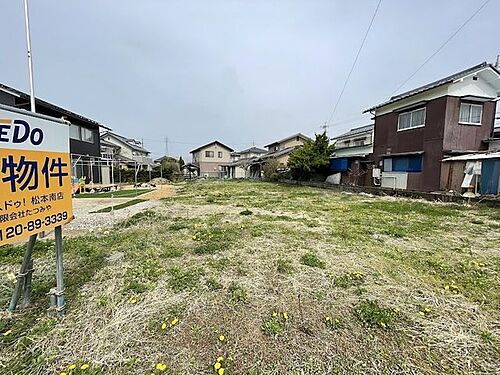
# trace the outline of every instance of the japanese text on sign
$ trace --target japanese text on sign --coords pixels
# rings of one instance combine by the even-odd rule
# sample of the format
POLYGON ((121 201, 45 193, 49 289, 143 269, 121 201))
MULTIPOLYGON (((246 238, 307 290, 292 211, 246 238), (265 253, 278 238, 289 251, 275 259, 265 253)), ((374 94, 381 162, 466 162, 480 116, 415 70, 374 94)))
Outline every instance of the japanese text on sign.
POLYGON ((14 112, 0 108, 0 245, 12 242, 68 222, 72 216, 69 145, 69 127, 55 120, 14 112))

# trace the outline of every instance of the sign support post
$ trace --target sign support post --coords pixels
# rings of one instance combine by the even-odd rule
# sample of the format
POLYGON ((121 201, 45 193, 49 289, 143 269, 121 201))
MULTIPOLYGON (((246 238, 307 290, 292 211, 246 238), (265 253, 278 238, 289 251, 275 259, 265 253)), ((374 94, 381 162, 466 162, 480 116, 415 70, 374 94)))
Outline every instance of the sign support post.
POLYGON ((64 296, 63 263, 63 257, 62 234, 62 226, 56 226, 55 229, 55 239, 56 261, 56 296, 57 312, 60 317, 64 315, 64 309, 65 305, 64 300, 64 296))
MULTIPOLYGON (((35 235, 30 236, 20 270, 17 276, 17 280, 16 284, 11 300, 9 307, 9 311, 13 312, 16 308, 22 291, 25 287, 26 276, 33 270, 29 267, 32 262, 31 258, 35 243, 36 242, 37 234, 33 234, 35 235)), ((26 299, 26 292, 25 294, 25 301, 26 299)), ((28 301, 29 303, 29 296, 28 301)))

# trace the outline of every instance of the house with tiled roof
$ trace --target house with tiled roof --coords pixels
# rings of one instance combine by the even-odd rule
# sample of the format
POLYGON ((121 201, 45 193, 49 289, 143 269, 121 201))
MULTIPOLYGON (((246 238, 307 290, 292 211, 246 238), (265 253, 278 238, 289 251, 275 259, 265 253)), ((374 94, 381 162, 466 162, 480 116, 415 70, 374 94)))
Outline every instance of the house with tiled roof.
POLYGON ((198 175, 202 177, 213 178, 220 178, 224 176, 223 167, 231 162, 231 154, 234 150, 234 149, 216 140, 214 141, 200 146, 190 151, 192 159, 191 164, 198 168, 198 175))
POLYGON ((437 191, 442 189, 440 182, 447 179, 442 176, 442 160, 454 156, 487 150, 488 140, 492 139, 497 101, 500 96, 500 72, 492 65, 485 62, 412 90, 393 96, 389 100, 365 110, 373 115, 374 123, 374 143, 373 152, 375 181, 383 187, 421 191, 437 191))
POLYGON ((113 151, 112 158, 114 161, 118 163, 118 167, 124 169, 131 169, 151 171, 154 166, 150 151, 144 148, 143 143, 132 138, 126 137, 110 131, 106 131, 100 135, 101 142, 104 146, 102 152, 104 154, 113 151))
POLYGON ((335 150, 330 159, 330 168, 333 173, 338 175, 336 179, 337 183, 352 185, 371 185, 371 171, 370 167, 373 162, 373 143, 374 123, 362 126, 353 128, 346 132, 332 138, 331 140, 335 146, 335 150))

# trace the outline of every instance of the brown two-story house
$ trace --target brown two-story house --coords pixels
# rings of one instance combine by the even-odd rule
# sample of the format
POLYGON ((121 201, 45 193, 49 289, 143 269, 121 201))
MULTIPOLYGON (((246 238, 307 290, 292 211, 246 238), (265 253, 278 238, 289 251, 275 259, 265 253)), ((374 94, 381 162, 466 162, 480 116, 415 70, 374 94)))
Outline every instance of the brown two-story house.
POLYGON ((374 151, 375 173, 380 170, 380 185, 386 187, 422 191, 435 191, 440 190, 441 167, 443 158, 487 149, 488 145, 486 141, 492 137, 495 118, 496 102, 500 95, 500 72, 493 66, 486 62, 421 87, 392 97, 387 101, 365 111, 374 114, 374 151))

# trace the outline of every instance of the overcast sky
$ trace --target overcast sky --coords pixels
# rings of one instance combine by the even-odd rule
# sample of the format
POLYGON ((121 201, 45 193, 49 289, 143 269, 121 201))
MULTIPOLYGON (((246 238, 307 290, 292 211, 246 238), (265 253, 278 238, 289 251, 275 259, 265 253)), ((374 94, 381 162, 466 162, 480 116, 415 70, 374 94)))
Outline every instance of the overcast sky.
MULTIPOLYGON (((254 144, 261 146, 297 132, 313 135, 329 117, 374 11, 378 0, 343 1, 287 0, 194 1, 142 0, 31 0, 30 9, 35 76, 35 92, 38 97, 103 123, 123 135, 143 140, 155 158, 165 153, 165 137, 169 138, 168 149, 170 154, 187 156, 190 149, 217 139, 239 150, 254 144)), ((370 123, 369 116, 362 116, 363 110, 384 100, 482 4, 483 0, 383 0, 380 9, 329 130, 332 136, 353 127, 370 123)), ((493 62, 500 49, 500 0, 491 0, 487 6, 434 58, 400 91, 404 91, 487 60, 493 62)), ((0 82, 28 92, 28 85, 22 0, 0 0, 2 17, 0 47, 0 82)))

